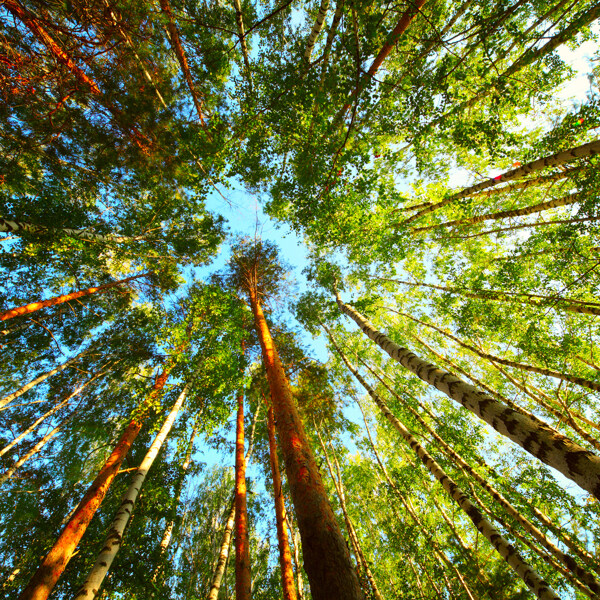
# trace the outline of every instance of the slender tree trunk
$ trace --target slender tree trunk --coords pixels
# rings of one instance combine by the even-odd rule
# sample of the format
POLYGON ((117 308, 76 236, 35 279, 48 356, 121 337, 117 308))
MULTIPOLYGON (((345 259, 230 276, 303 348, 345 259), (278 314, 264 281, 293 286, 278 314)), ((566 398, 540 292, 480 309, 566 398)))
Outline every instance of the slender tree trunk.
POLYGON ((116 555, 121 546, 125 529, 133 512, 138 496, 149 470, 168 436, 186 398, 190 384, 188 383, 183 389, 141 463, 135 473, 129 486, 122 499, 121 504, 113 520, 103 547, 98 556, 95 563, 75 598, 95 598, 116 555))
POLYGON ((535 373, 567 381, 596 391, 600 391, 600 384, 591 381, 584 378, 532 365, 521 363, 486 353, 460 340, 460 339, 446 331, 434 325, 427 323, 409 315, 393 309, 388 309, 419 324, 434 330, 451 339, 464 348, 491 362, 507 365, 521 370, 535 373))
POLYGON ((117 286, 122 285, 130 281, 145 277, 150 273, 144 273, 142 274, 130 277, 117 281, 59 296, 46 300, 35 302, 0 313, 0 321, 4 321, 16 317, 35 312, 43 308, 56 305, 99 292, 102 293, 117 286))
POLYGON ((236 14, 236 21, 238 29, 238 36, 241 48, 247 77, 251 88, 253 87, 248 50, 246 42, 242 8, 240 0, 233 0, 233 2, 236 14))
POLYGON ((556 225, 573 224, 578 223, 599 221, 600 217, 596 216, 590 216, 592 217, 587 217, 563 219, 548 221, 539 221, 532 223, 527 223, 500 228, 493 229, 467 235, 455 235, 447 236, 447 239, 458 239, 465 240, 501 232, 514 231, 521 229, 545 227, 556 225))
POLYGON ((10 403, 15 399, 21 396, 34 387, 56 374, 71 366, 81 359, 88 351, 84 349, 84 351, 55 368, 47 372, 40 375, 14 392, 0 399, 0 407, 4 407, 10 403))
POLYGON ((515 442, 541 461, 555 468, 567 477, 598 498, 600 498, 600 459, 568 438, 557 433, 534 420, 507 407, 490 396, 455 376, 423 360, 407 349, 396 344, 379 331, 352 307, 342 302, 338 294, 337 299, 340 310, 354 320, 363 332, 393 358, 424 381, 432 385, 475 414, 499 432, 515 442))
POLYGON ((495 186, 501 183, 521 178, 533 172, 538 172, 548 167, 554 167, 571 162, 578 159, 596 155, 600 152, 600 140, 596 140, 568 150, 559 152, 531 162, 506 172, 503 174, 466 188, 459 192, 450 195, 441 201, 425 208, 404 220, 401 225, 407 225, 424 215, 434 211, 450 203, 460 199, 465 198, 487 188, 495 186))
POLYGON ((172 537, 175 524, 177 509, 181 499, 185 477, 190 466, 194 443, 198 428, 200 413, 196 419, 188 444, 185 457, 181 467, 181 472, 176 487, 173 503, 173 509, 164 531, 160 544, 159 561, 151 580, 155 582, 161 570, 162 561, 165 556, 172 537))
POLYGON ((427 0, 415 0, 403 14, 386 41, 373 61, 367 72, 363 76, 352 93, 348 101, 337 114, 334 119, 334 124, 339 124, 354 102, 366 87, 394 47, 398 40, 408 27, 424 5, 427 0))
POLYGON ((290 519, 290 515, 286 510, 286 521, 293 544, 293 557, 296 574, 297 594, 299 600, 304 600, 304 585, 301 570, 302 566, 300 560, 300 540, 299 535, 294 528, 290 519))
MULTIPOLYGON (((549 538, 514 507, 489 481, 475 470, 432 429, 416 410, 398 394, 382 379, 372 371, 377 378, 388 391, 399 400, 420 424, 427 433, 435 440, 442 451, 466 477, 470 476, 486 490, 494 500, 534 538, 562 564, 593 591, 600 594, 600 584, 594 576, 585 569, 581 567, 573 557, 560 550, 549 538)), ((434 416, 425 405, 418 401, 419 410, 435 420, 434 416)))
MULTIPOLYGON (((170 365, 157 377, 152 390, 143 403, 141 414, 130 421, 113 450, 88 489, 65 527, 20 596, 18 600, 46 600, 61 576, 91 520, 104 498, 130 448, 140 431, 146 411, 160 395, 168 378, 172 366, 170 365)), ((178 349, 176 354, 185 348, 186 341, 178 349)))
POLYGON ((321 0, 321 2, 317 16, 308 39, 304 55, 304 60, 309 63, 314 46, 321 31, 326 17, 329 6, 329 0, 321 0))
POLYGON ((325 444, 315 424, 314 430, 318 436, 334 487, 336 491, 349 535, 355 550, 357 561, 363 568, 372 591, 372 595, 375 600, 383 600, 382 596, 379 590, 374 577, 365 556, 359 539, 347 509, 345 494, 338 461, 334 452, 333 455, 337 472, 337 478, 332 466, 325 444))
POLYGON ((275 437, 275 428, 273 412, 273 407, 269 406, 267 413, 267 429, 269 441, 269 448, 270 460, 273 483, 273 488, 277 530, 279 546, 279 558, 282 581, 283 596, 284 600, 296 600, 297 597, 294 585, 294 575, 291 554, 286 527, 285 516, 286 514, 283 495, 282 484, 277 454, 277 447, 275 437))
MULTIPOLYGON (((414 566, 413 562, 410 556, 408 558, 408 563, 414 575, 416 580, 417 586, 421 600, 425 600, 424 589, 423 587, 417 571, 414 566)), ((443 596, 439 595, 439 589, 438 592, 438 597, 440 598, 443 596)))
POLYGON ((2 4, 14 17, 18 19, 48 48, 55 58, 69 70, 76 78, 81 83, 95 94, 101 94, 100 90, 98 86, 83 70, 78 67, 74 61, 58 44, 40 23, 38 19, 14 0, 3 0, 2 4))
POLYGON ((194 85, 186 55, 181 42, 177 26, 174 18, 169 0, 159 0, 160 7, 167 20, 167 25, 171 45, 176 55, 185 79, 189 91, 192 97, 195 108, 201 124, 206 129, 205 117, 201 99, 194 85))
POLYGON ((455 482, 447 475, 441 467, 408 430, 391 412, 387 406, 379 396, 350 364, 330 334, 332 342, 343 361, 354 376, 365 389, 389 421, 405 440, 430 472, 437 479, 448 494, 461 508, 477 528, 493 546, 500 555, 540 600, 559 600, 559 598, 544 580, 539 576, 535 570, 526 563, 513 546, 506 541, 503 537, 470 501, 455 482))
POLYGON ((519 292, 508 292, 500 290, 484 290, 476 291, 467 289, 443 286, 418 282, 410 282, 387 278, 374 277, 378 281, 386 281, 413 287, 423 287, 442 291, 466 297, 480 299, 502 302, 513 302, 538 306, 551 306, 557 309, 581 314, 600 315, 600 303, 581 301, 554 296, 548 296, 519 292))
POLYGON ((77 239, 98 242, 110 242, 119 243, 143 239, 143 236, 136 237, 132 237, 112 235, 104 235, 88 231, 87 229, 58 228, 48 227, 11 219, 7 219, 0 217, 0 232, 7 232, 19 234, 24 233, 35 235, 50 233, 59 233, 77 239))
POLYGON ((226 565, 228 561, 231 538, 235 520, 236 508, 236 495, 234 494, 232 499, 231 506, 223 534, 218 561, 213 576, 210 589, 207 600, 217 600, 226 565))
POLYGON ((581 193, 577 192, 557 199, 553 199, 527 207, 490 213, 474 217, 454 220, 429 226, 414 228, 411 231, 412 234, 440 228, 453 227, 459 225, 470 225, 484 222, 484 221, 518 217, 537 213, 563 206, 567 206, 580 201, 581 197, 581 193))
POLYGON ((363 595, 345 542, 331 507, 314 457, 293 399, 283 367, 265 319, 255 288, 249 287, 248 291, 272 396, 277 428, 286 466, 286 470, 302 540, 305 569, 308 575, 314 600, 330 600, 337 598, 348 600, 363 600, 363 595))
POLYGON ((7 471, 0 476, 0 486, 10 479, 19 468, 34 456, 39 453, 48 442, 67 424, 74 418, 76 412, 74 412, 64 419, 57 425, 48 432, 29 450, 10 467, 7 471))
POLYGON ((42 423, 64 407, 68 405, 71 400, 78 395, 91 383, 96 379, 107 373, 103 372, 95 375, 90 379, 79 386, 65 398, 58 403, 35 421, 25 430, 8 444, 0 451, 0 457, 7 453, 9 451, 24 438, 38 427, 42 423))
MULTIPOLYGON (((232 534, 235 522, 236 504, 236 494, 234 489, 230 511, 228 516, 223 534, 218 560, 214 571, 210 589, 207 600, 217 600, 221 584, 227 569, 232 534)), ((259 413, 259 407, 257 407, 253 420, 248 450, 245 457, 246 463, 249 461, 253 451, 255 428, 259 413)))
POLYGON ((241 391, 238 395, 238 408, 237 413, 235 486, 236 502, 235 527, 236 533, 235 537, 236 555, 236 600, 251 600, 251 582, 249 548, 248 525, 246 494, 246 463, 244 453, 244 396, 241 391))
POLYGON ((549 175, 541 176, 512 184, 499 188, 495 188, 471 194, 470 196, 479 199, 487 198, 496 195, 513 192, 517 190, 522 190, 533 186, 537 186, 555 182, 561 179, 569 178, 575 174, 582 171, 583 167, 576 167, 549 175))

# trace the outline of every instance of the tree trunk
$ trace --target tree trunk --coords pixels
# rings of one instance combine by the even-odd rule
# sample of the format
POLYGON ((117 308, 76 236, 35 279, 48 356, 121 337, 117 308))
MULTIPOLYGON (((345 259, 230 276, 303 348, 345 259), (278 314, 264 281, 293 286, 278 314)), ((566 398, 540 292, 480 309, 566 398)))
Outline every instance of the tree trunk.
MULTIPOLYGON (((477 481, 506 512, 515 520, 565 567, 588 586, 593 591, 600 594, 600 584, 594 576, 579 565, 575 559, 562 551, 540 530, 523 515, 495 488, 488 481, 475 470, 432 429, 415 409, 398 394, 376 374, 372 371, 385 388, 407 408, 424 429, 437 443, 443 452, 466 477, 470 476, 477 481)), ((435 420, 432 414, 425 405, 417 401, 420 410, 435 420)))
POLYGON ((55 297, 50 299, 32 303, 0 313, 0 321, 4 321, 16 317, 35 312, 43 308, 56 305, 99 292, 102 293, 117 286, 121 285, 133 280, 148 276, 149 272, 134 276, 106 284, 55 297))
POLYGON ((348 101, 336 115, 333 122, 336 125, 340 123, 344 116, 351 107, 353 102, 361 94, 373 77, 383 62, 391 52, 400 37, 406 30, 426 2, 426 0, 415 0, 403 14, 393 30, 375 58, 367 72, 363 76, 350 96, 348 101))
POLYGON ((167 25, 171 45, 176 55, 181 68, 189 90, 193 100, 194 105, 202 127, 206 128, 205 116, 200 97, 194 85, 186 56, 180 38, 176 23, 172 11, 169 0, 159 0, 161 10, 167 19, 167 25))
POLYGON ((249 59, 249 55, 245 37, 244 23, 243 19, 242 8, 240 0, 233 0, 233 2, 236 14, 236 21, 238 29, 238 36, 243 56, 246 73, 251 89, 253 85, 249 59))
POLYGON ((3 0, 2 5, 16 18, 23 22, 26 26, 50 51, 59 62, 64 65, 76 78, 81 83, 95 94, 101 94, 100 90, 97 84, 83 71, 79 68, 71 58, 59 45, 39 22, 37 18, 14 0, 3 0))
POLYGON ((486 353, 460 340, 460 339, 446 331, 434 325, 427 323, 409 315, 393 309, 388 309, 419 324, 432 329, 451 339, 464 348, 489 361, 513 367, 521 370, 535 373, 555 378, 582 386, 596 391, 600 391, 600 384, 581 377, 559 372, 542 367, 521 363, 486 353))
POLYGON ((561 179, 568 178, 574 174, 582 171, 583 167, 576 167, 548 175, 542 176, 511 184, 500 188, 496 188, 471 194, 470 197, 481 198, 487 198, 496 195, 513 192, 517 190, 522 190, 527 188, 557 181, 561 179))
POLYGON ((346 544, 328 500, 320 474, 292 396, 290 388, 279 356, 265 319, 255 288, 249 287, 248 291, 272 396, 278 434, 284 457, 287 475, 302 541, 305 568, 309 578, 313 600, 330 600, 337 598, 348 600, 360 600, 364 599, 346 544))
POLYGON ((286 521, 293 544, 293 557, 296 574, 297 592, 298 600, 304 600, 304 585, 301 571, 302 567, 300 560, 300 541, 298 532, 294 528, 290 518, 290 513, 286 512, 286 521))
POLYGON ((180 501, 186 474, 191 462, 191 458, 193 450, 195 438, 198 428, 200 413, 196 419, 188 444, 185 457, 181 467, 181 472, 176 487, 173 503, 173 509, 169 520, 165 528, 160 544, 159 563, 152 577, 152 581, 156 581, 161 569, 161 562, 165 555, 170 544, 175 524, 176 514, 180 501))
POLYGON ((309 63, 314 46, 321 31, 326 17, 329 6, 329 0, 321 0, 321 2, 317 16, 308 39, 304 55, 304 60, 309 63))
POLYGON ((68 360, 64 363, 49 371, 40 375, 30 382, 21 387, 20 389, 0 399, 0 407, 4 407, 15 399, 21 396, 34 387, 45 380, 69 367, 82 358, 87 352, 87 350, 85 350, 76 356, 68 360))
POLYGON ((236 497, 234 493, 231 504, 231 507, 223 534, 220 551, 216 567, 213 576, 210 589, 207 600, 217 600, 227 561, 228 561, 231 538, 235 520, 236 508, 236 497))
POLYGON ((68 405, 71 400, 78 395, 91 383, 96 379, 107 373, 103 372, 95 375, 90 379, 79 386, 65 398, 31 424, 30 426, 3 448, 0 451, 0 457, 7 453, 9 451, 24 438, 38 427, 42 423, 64 407, 68 405))
POLYGON ((478 291, 418 282, 412 282, 404 281, 388 278, 382 278, 376 277, 375 280, 380 281, 386 281, 413 287, 424 287, 438 290, 466 297, 480 299, 503 302, 514 302, 536 306, 551 306, 557 309, 582 314, 600 315, 600 303, 581 301, 565 298, 517 292, 509 292, 498 290, 482 290, 478 291))
MULTIPOLYGON (((225 574, 228 562, 231 537, 235 521, 236 503, 236 495, 234 491, 231 503, 231 507, 223 534, 218 560, 214 571, 210 589, 207 600, 217 600, 221 584, 225 574)), ((258 406, 253 419, 249 447, 245 457, 246 463, 249 461, 252 454, 256 422, 259 414, 259 408, 258 406)))
MULTIPOLYGON (((144 414, 158 397, 162 391, 170 373, 170 365, 157 377, 152 390, 142 405, 142 411, 139 416, 131 420, 108 458, 85 494, 65 527, 20 596, 18 600, 46 600, 61 576, 94 515, 104 498, 130 448, 140 431, 143 423, 144 414)), ((176 354, 184 348, 188 342, 184 342, 178 349, 176 354)))
POLYGON ((458 225, 470 225, 480 223, 489 220, 496 220, 528 215, 563 206, 567 206, 575 203, 580 200, 581 194, 577 192, 561 198, 554 199, 531 206, 518 209, 508 210, 491 213, 469 218, 459 219, 429 226, 414 228, 411 231, 412 235, 416 233, 444 227, 452 227, 458 225))
POLYGON ((455 376, 423 360, 407 349, 396 344, 379 331, 352 307, 343 303, 337 293, 337 300, 340 310, 354 320, 363 332, 393 358, 424 381, 432 385, 475 414, 499 432, 515 442, 541 461, 558 470, 564 475, 595 496, 600 499, 600 459, 569 439, 546 428, 538 422, 507 407, 490 396, 455 376))
POLYGON ((317 435, 321 445, 335 490, 337 494, 349 535, 355 550, 357 561, 363 568, 372 591, 372 595, 375 600, 383 600, 371 570, 365 556, 356 531, 348 513, 342 479, 338 461, 334 452, 333 456, 337 472, 337 478, 328 455, 325 444, 315 424, 314 430, 317 435))
POLYGON ((177 417, 189 390, 189 382, 183 389, 141 463, 137 469, 128 488, 123 497, 119 508, 113 520, 103 547, 84 583, 74 598, 95 598, 114 559, 121 546, 125 529, 133 512, 138 496, 149 470, 152 466, 177 417))
POLYGON ((235 524, 236 567, 235 571, 236 575, 236 600, 251 600, 251 582, 249 548, 248 526, 246 492, 246 463, 244 453, 244 395, 240 391, 238 398, 236 441, 235 480, 235 501, 236 505, 235 524))
POLYGON ((277 447, 275 437, 275 428, 273 412, 273 407, 269 406, 267 413, 267 429, 269 441, 269 451, 272 476, 277 530, 279 546, 279 558, 282 581, 283 596, 284 600, 296 600, 296 593, 294 585, 294 574, 292 566, 292 560, 285 520, 285 509, 280 471, 277 454, 277 447))
POLYGON ((109 242, 120 243, 130 241, 135 241, 143 238, 143 236, 137 237, 132 237, 112 235, 104 235, 91 232, 86 229, 54 228, 11 219, 7 219, 0 217, 0 232, 7 232, 19 234, 24 232, 28 234, 35 235, 50 233, 59 233, 77 239, 98 242, 109 242))
POLYGON ((571 162, 577 159, 597 155, 600 151, 600 140, 596 140, 568 150, 559 152, 554 154, 531 162, 506 172, 493 178, 466 188, 459 192, 452 194, 441 201, 425 208, 404 220, 401 225, 407 225, 424 215, 434 211, 452 202, 472 195, 480 191, 504 182, 521 178, 533 172, 537 172, 549 167, 554 167, 571 162))
POLYGON ((47 433, 28 451, 20 458, 4 473, 0 477, 0 486, 13 476, 16 471, 26 462, 42 450, 43 447, 68 423, 72 420, 76 413, 74 412, 64 419, 57 425, 47 433))
POLYGON ((385 403, 351 365, 330 335, 332 342, 343 361, 357 380, 365 389, 389 421, 405 440, 430 472, 437 479, 448 494, 461 508, 477 528, 493 546, 500 555, 540 600, 559 600, 559 598, 544 580, 537 573, 534 569, 527 564, 512 545, 508 543, 492 525, 470 501, 455 482, 447 475, 437 462, 433 459, 408 430, 391 412, 385 403))

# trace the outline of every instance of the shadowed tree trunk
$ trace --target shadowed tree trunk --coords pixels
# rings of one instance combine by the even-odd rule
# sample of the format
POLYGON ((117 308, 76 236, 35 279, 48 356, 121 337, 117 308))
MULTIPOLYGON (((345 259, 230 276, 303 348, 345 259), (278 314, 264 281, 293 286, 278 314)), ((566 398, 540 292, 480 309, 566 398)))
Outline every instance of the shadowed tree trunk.
POLYGON ((269 405, 267 413, 267 429, 269 441, 269 449, 273 486, 274 499, 279 549, 279 558, 282 581, 283 594, 284 600, 296 600, 296 593, 294 585, 294 575, 292 565, 292 559, 286 527, 286 514, 283 495, 282 484, 277 453, 277 448, 275 436, 275 426, 273 412, 273 407, 269 405))
POLYGON ((238 398, 236 438, 235 499, 235 517, 236 575, 236 600, 251 600, 251 582, 249 548, 246 490, 246 462, 244 454, 244 395, 240 391, 238 398))

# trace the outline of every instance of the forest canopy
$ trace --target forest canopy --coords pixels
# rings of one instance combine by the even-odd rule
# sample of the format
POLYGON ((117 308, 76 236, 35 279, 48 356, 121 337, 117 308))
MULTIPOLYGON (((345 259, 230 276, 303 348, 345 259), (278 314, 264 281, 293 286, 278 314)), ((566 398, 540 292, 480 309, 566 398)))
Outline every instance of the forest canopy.
POLYGON ((465 600, 583 599, 600 597, 600 300, 600 175, 600 4, 595 0, 417 0, 411 1, 301 0, 1 0, 0 5, 0 352, 0 587, 3 597, 33 600, 52 598, 187 600, 465 600), (239 208, 258 215, 237 232, 230 221, 233 192, 239 208), (284 231, 291 232, 299 247, 282 244, 284 231), (267 220, 280 229, 259 235, 267 220))

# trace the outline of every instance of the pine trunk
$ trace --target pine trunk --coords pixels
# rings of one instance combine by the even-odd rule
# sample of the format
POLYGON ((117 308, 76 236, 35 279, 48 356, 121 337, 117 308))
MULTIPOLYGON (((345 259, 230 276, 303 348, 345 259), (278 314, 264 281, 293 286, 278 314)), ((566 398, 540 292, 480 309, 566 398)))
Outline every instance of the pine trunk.
POLYGON ((11 309, 0 314, 0 321, 4 321, 16 317, 35 312, 43 308, 52 306, 80 298, 96 293, 102 293, 108 290, 126 283, 130 281, 138 279, 142 277, 146 277, 149 273, 144 273, 139 275, 134 276, 106 284, 55 297, 50 299, 32 303, 19 307, 11 309))
MULTIPOLYGON (((83 497, 67 524, 20 596, 18 600, 46 600, 61 576, 93 517, 102 502, 120 467, 130 448, 140 431, 143 417, 132 419, 121 436, 117 444, 83 497)), ((161 374, 157 377, 152 390, 143 404, 143 413, 160 394, 169 376, 170 368, 165 368, 161 374)), ((181 351, 183 345, 177 350, 181 351)))
POLYGON ((273 486, 277 530, 279 546, 279 558, 282 580, 283 596, 284 600, 296 600, 296 593, 294 585, 294 574, 292 564, 292 560, 285 520, 285 508, 283 495, 282 484, 277 453, 277 448, 275 436, 275 428, 273 412, 273 407, 269 406, 267 413, 267 427, 269 442, 269 449, 273 486))
POLYGON ((293 399, 283 367, 265 319, 255 288, 251 287, 248 291, 272 396, 278 434, 284 457, 287 475, 302 541, 305 568, 309 579, 313 600, 331 600, 335 598, 347 600, 360 600, 364 599, 347 547, 331 507, 314 457, 293 399))
POLYGON ((236 576, 236 600, 251 600, 251 582, 249 548, 246 488, 246 462, 244 454, 244 394, 239 392, 238 397, 236 441, 235 478, 235 495, 236 501, 235 528, 236 532, 235 536, 236 556, 235 570, 236 576))
POLYGON ((403 34, 424 5, 427 0, 415 0, 403 14, 395 27, 373 61, 370 67, 360 80, 358 84, 352 93, 348 101, 337 114, 334 119, 334 124, 339 124, 352 105, 353 101, 361 94, 392 50, 400 37, 403 34))
POLYGON ((205 116, 200 97, 194 85, 186 56, 180 38, 176 23, 172 11, 169 0, 159 0, 160 6, 163 13, 167 19, 167 24, 171 45, 176 55, 194 103, 195 108, 201 124, 206 128, 205 116))
POLYGON ((101 94, 100 90, 97 84, 75 64, 73 60, 59 45, 50 35, 35 16, 25 9, 15 0, 3 0, 2 5, 16 18, 23 22, 28 29, 47 47, 57 60, 67 68, 85 87, 90 89, 95 94, 101 94))
POLYGON ((375 342, 395 360, 423 380, 438 389, 482 419, 500 433, 518 444, 535 457, 559 471, 596 497, 600 499, 600 459, 566 437, 556 433, 539 422, 510 408, 455 376, 423 360, 407 349, 396 344, 379 331, 352 307, 342 302, 337 294, 338 306, 342 312, 354 320, 366 336, 375 342))

